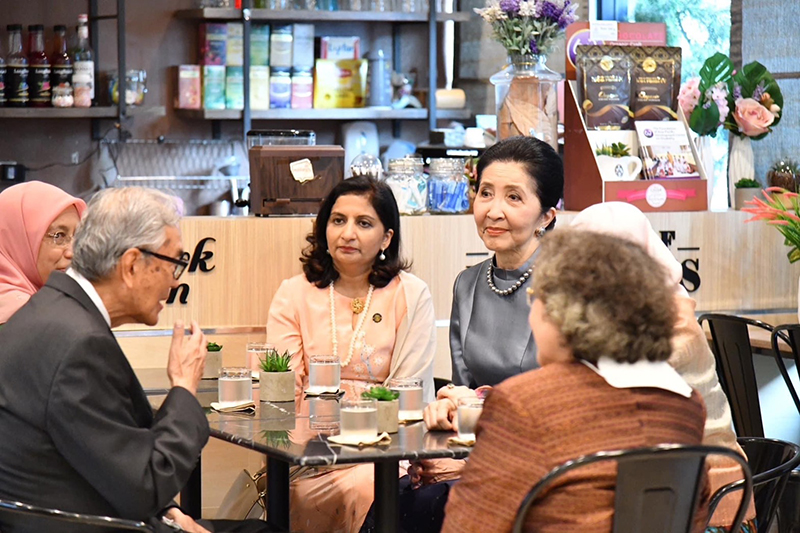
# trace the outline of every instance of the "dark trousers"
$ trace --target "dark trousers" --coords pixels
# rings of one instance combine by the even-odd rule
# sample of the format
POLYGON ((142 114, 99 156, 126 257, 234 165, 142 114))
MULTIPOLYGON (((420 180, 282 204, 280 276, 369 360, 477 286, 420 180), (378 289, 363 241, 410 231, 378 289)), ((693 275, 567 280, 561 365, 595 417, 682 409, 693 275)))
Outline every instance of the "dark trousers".
MULTIPOLYGON (((457 481, 449 481, 422 486, 413 490, 408 476, 404 476, 400 480, 399 509, 400 518, 399 531, 403 533, 438 533, 442 528, 444 517, 444 511, 451 486, 457 481)), ((361 533, 373 533, 375 529, 374 503, 361 529, 361 533)))
POLYGON ((201 525, 210 531, 217 533, 272 533, 277 531, 268 526, 267 522, 259 520, 244 520, 240 521, 234 520, 201 520, 196 521, 201 525))

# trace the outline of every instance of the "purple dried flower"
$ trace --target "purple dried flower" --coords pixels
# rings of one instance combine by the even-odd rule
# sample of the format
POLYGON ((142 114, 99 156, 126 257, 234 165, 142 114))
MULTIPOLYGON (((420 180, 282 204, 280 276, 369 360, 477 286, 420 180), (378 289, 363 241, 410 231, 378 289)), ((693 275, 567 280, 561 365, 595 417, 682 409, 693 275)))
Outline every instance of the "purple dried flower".
POLYGON ((735 101, 742 99, 742 90, 741 86, 737 83, 735 83, 733 92, 735 101))
POLYGON ((557 23, 558 22, 563 10, 554 4, 548 1, 544 1, 542 7, 541 13, 544 18, 548 18, 552 21, 557 23))
POLYGON ((500 8, 505 12, 510 15, 515 15, 519 12, 520 6, 520 0, 501 0, 499 4, 500 8))
POLYGON ((539 48, 535 39, 530 39, 530 44, 531 54, 535 55, 539 55, 541 53, 540 52, 539 48))
POLYGON ((760 101, 763 94, 764 94, 765 90, 765 85, 763 80, 762 80, 753 91, 752 98, 757 101, 760 101))
POLYGON ((573 4, 568 0, 564 3, 564 8, 558 20, 558 25, 561 30, 565 29, 568 25, 576 21, 577 19, 575 12, 577 8, 577 4, 573 4))

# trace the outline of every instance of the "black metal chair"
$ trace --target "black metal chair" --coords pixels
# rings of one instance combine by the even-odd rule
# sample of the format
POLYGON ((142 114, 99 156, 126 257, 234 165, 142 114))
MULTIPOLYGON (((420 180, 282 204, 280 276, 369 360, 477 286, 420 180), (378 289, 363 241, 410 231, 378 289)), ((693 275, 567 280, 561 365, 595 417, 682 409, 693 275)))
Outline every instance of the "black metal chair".
MULTIPOLYGON (((780 365, 785 369, 780 343, 782 341, 791 348, 792 355, 795 362, 795 368, 800 371, 800 324, 784 324, 774 328, 771 337, 771 344, 773 353, 780 362, 780 365)), ((792 397, 799 414, 800 412, 800 398, 797 393, 795 388, 788 375, 782 371, 782 375, 792 397)))
POLYGON ((724 487, 712 498, 708 509, 712 511, 721 496, 734 490, 743 489, 743 496, 731 531, 737 531, 745 516, 752 493, 753 481, 748 464, 742 456, 729 448, 712 446, 691 446, 669 444, 660 446, 601 452, 576 458, 557 467, 545 476, 532 488, 519 507, 512 532, 522 533, 528 510, 541 494, 559 477, 577 468, 603 461, 616 461, 618 467, 615 487, 613 533, 638 533, 645 531, 656 533, 687 533, 691 531, 701 492, 706 480, 705 458, 709 455, 719 455, 729 457, 741 465, 744 473, 744 480, 724 487))
MULTIPOLYGON (((38 517, 44 523, 49 523, 55 521, 66 522, 88 526, 94 526, 107 530, 154 532, 153 529, 144 522, 110 517, 82 514, 51 509, 32 505, 16 501, 0 500, 0 514, 5 513, 21 514, 31 518, 38 517)), ((45 529, 49 531, 58 531, 54 525, 45 529)))
MULTIPOLYGON (((764 437, 764 432, 753 359, 753 354, 748 327, 757 327, 773 333, 774 327, 764 322, 731 315, 709 313, 701 315, 698 320, 701 325, 707 321, 712 339, 712 350, 715 356, 718 378, 731 406, 734 428, 738 436, 764 437)), ((787 370, 780 353, 773 350, 772 355, 784 380, 790 388, 790 392, 796 400, 796 395, 790 381, 787 370)))

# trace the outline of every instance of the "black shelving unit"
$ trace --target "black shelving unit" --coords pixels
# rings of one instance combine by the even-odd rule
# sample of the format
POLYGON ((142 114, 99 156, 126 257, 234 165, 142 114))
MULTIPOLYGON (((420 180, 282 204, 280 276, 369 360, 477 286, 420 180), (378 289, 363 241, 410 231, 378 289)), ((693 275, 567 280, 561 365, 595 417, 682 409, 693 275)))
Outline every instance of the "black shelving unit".
POLYGON ((251 25, 252 21, 317 22, 375 22, 392 24, 393 56, 396 70, 400 70, 399 61, 402 56, 398 28, 404 24, 428 24, 428 107, 422 109, 408 108, 400 110, 381 108, 323 109, 286 109, 252 110, 250 106, 250 80, 247 74, 243 75, 244 95, 244 110, 195 110, 175 109, 176 114, 184 118, 211 120, 213 136, 217 139, 221 129, 218 121, 229 120, 241 120, 243 124, 243 138, 251 128, 253 120, 394 120, 395 137, 399 129, 399 120, 427 120, 430 129, 435 129, 438 119, 468 119, 471 115, 470 110, 437 110, 435 100, 438 66, 437 61, 438 23, 448 21, 463 22, 469 20, 472 14, 468 12, 438 13, 432 9, 427 13, 295 10, 250 9, 251 0, 243 0, 243 9, 221 8, 204 8, 180 10, 175 13, 176 18, 206 21, 241 21, 243 25, 243 71, 248 74, 250 65, 250 47, 251 25))

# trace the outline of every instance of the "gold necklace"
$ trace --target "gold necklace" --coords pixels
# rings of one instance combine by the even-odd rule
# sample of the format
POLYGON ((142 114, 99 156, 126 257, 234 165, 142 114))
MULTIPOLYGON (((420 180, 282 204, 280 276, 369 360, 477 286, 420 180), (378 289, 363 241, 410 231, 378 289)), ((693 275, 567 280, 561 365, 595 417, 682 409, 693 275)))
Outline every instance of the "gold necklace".
POLYGON ((354 299, 353 299, 350 305, 352 310, 354 314, 359 314, 364 311, 365 306, 363 302, 362 302, 360 298, 356 298, 354 299))

